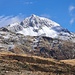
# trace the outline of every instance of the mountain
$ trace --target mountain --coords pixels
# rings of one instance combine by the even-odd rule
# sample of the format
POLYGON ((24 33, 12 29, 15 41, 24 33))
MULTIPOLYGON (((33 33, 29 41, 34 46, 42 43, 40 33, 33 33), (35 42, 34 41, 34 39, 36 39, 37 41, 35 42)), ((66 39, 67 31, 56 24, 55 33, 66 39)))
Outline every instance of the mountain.
POLYGON ((22 22, 18 23, 14 23, 7 26, 6 28, 11 31, 13 32, 22 34, 26 36, 28 35, 31 36, 44 36, 48 37, 57 38, 65 40, 70 39, 75 36, 73 33, 62 27, 57 23, 49 19, 42 17, 37 16, 33 14, 34 15, 32 15, 29 17, 25 18, 22 22))
POLYGON ((4 27, 0 28, 0 75, 75 75, 75 33, 73 33, 65 29, 55 22, 46 18, 40 17, 35 15, 31 15, 33 16, 28 17, 21 22, 19 23, 15 23, 11 24, 6 27, 4 27))
POLYGON ((46 18, 41 17, 34 15, 31 16, 26 18, 26 19, 19 23, 15 23, 11 24, 6 27, 0 28, 0 52, 12 52, 18 54, 16 53, 21 54, 28 54, 40 56, 44 57, 48 57, 52 58, 50 57, 57 59, 68 59, 72 58, 71 59, 75 58, 75 34, 71 32, 66 29, 62 28, 60 25, 53 21, 46 18))
POLYGON ((3 27, 4 28, 0 28, 0 52, 8 52, 10 55, 10 53, 21 54, 35 55, 37 56, 52 58, 60 60, 65 59, 74 59, 75 57, 75 43, 71 41, 67 40, 61 40, 57 38, 52 38, 44 36, 40 37, 41 36, 25 36, 22 34, 15 33, 10 31, 7 29, 3 27))

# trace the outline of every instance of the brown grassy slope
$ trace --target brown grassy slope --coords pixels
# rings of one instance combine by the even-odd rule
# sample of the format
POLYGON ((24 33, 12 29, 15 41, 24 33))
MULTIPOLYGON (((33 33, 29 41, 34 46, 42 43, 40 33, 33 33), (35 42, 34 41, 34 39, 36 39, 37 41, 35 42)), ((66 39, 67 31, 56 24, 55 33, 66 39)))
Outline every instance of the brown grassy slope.
POLYGON ((55 74, 64 75, 74 75, 75 73, 75 67, 64 63, 50 58, 44 58, 36 56, 21 55, 16 54, 12 53, 0 53, 0 75, 4 75, 2 74, 6 75, 10 75, 8 74, 13 75, 17 75, 18 72, 18 75, 24 75, 22 74, 29 75, 50 75, 48 74, 53 75, 57 75, 55 74), (26 73, 28 74, 25 74, 26 73))
POLYGON ((69 64, 73 66, 75 66, 75 59, 70 59, 68 60, 61 60, 61 62, 63 62, 67 64, 69 64))

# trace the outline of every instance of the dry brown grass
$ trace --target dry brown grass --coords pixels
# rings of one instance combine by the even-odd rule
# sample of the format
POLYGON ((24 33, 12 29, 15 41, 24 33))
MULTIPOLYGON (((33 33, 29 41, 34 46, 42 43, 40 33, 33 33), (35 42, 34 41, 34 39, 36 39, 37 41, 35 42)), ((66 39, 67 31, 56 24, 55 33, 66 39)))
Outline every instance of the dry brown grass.
POLYGON ((75 59, 71 59, 69 60, 61 60, 61 62, 63 62, 67 64, 69 64, 73 66, 75 66, 75 59))
POLYGON ((3 75, 1 74, 6 72, 4 71, 8 71, 9 74, 7 74, 8 75, 10 74, 10 75, 24 75, 22 74, 29 75, 57 75, 55 74, 64 75, 73 75, 75 73, 74 70, 75 72, 75 67, 72 66, 62 62, 58 61, 54 59, 48 58, 39 57, 37 56, 33 56, 25 54, 21 55, 23 54, 17 54, 5 52, 0 52, 0 71, 1 71, 0 75, 3 75), (14 72, 14 74, 11 74, 9 73, 11 73, 14 72), (26 72, 30 72, 28 73, 26 72), (24 74, 26 73, 28 74, 24 74), (17 73, 19 74, 16 74, 17 73))

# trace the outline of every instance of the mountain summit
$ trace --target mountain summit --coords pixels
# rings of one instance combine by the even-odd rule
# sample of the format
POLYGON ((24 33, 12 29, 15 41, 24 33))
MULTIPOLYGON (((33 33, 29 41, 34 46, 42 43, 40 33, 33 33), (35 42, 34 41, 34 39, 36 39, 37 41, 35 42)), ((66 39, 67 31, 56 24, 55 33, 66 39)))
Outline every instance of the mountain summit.
POLYGON ((46 18, 37 16, 33 14, 34 15, 30 15, 32 16, 26 18, 23 22, 23 26, 30 26, 34 27, 37 26, 35 27, 44 26, 50 26, 48 27, 56 26, 60 26, 60 25, 54 22, 53 21, 46 18))
POLYGON ((22 22, 18 23, 11 24, 7 26, 7 29, 13 32, 22 34, 26 36, 28 35, 29 36, 42 36, 40 35, 54 38, 58 38, 58 37, 62 39, 64 39, 64 36, 66 40, 67 39, 71 38, 71 36, 74 36, 71 32, 64 28, 63 28, 57 23, 49 19, 42 17, 37 16, 33 14, 29 17, 25 18, 22 22))

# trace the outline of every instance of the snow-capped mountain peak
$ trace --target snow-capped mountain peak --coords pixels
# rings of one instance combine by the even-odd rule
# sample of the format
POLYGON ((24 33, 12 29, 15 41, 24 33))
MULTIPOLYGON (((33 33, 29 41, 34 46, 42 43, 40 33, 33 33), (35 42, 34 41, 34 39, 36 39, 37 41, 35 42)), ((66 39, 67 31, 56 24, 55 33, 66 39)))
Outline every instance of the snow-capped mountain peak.
POLYGON ((34 14, 33 13, 30 17, 34 18, 38 17, 34 14))
POLYGON ((63 28, 57 23, 49 19, 42 17, 37 16, 33 14, 29 17, 25 18, 22 22, 18 23, 10 24, 7 28, 7 29, 16 33, 20 33, 26 36, 28 35, 31 36, 39 36, 43 34, 45 34, 42 36, 53 37, 51 38, 56 38, 61 37, 59 38, 64 39, 65 36, 66 40, 68 38, 70 38, 71 34, 67 29, 63 28))
POLYGON ((38 28, 38 25, 42 26, 46 26, 45 25, 50 27, 57 26, 61 26, 59 24, 49 19, 42 17, 37 16, 33 14, 31 16, 26 18, 23 22, 24 26, 29 26, 27 25, 32 26, 37 26, 38 28))
POLYGON ((8 26, 12 27, 20 24, 16 22, 16 23, 11 24, 8 26))

